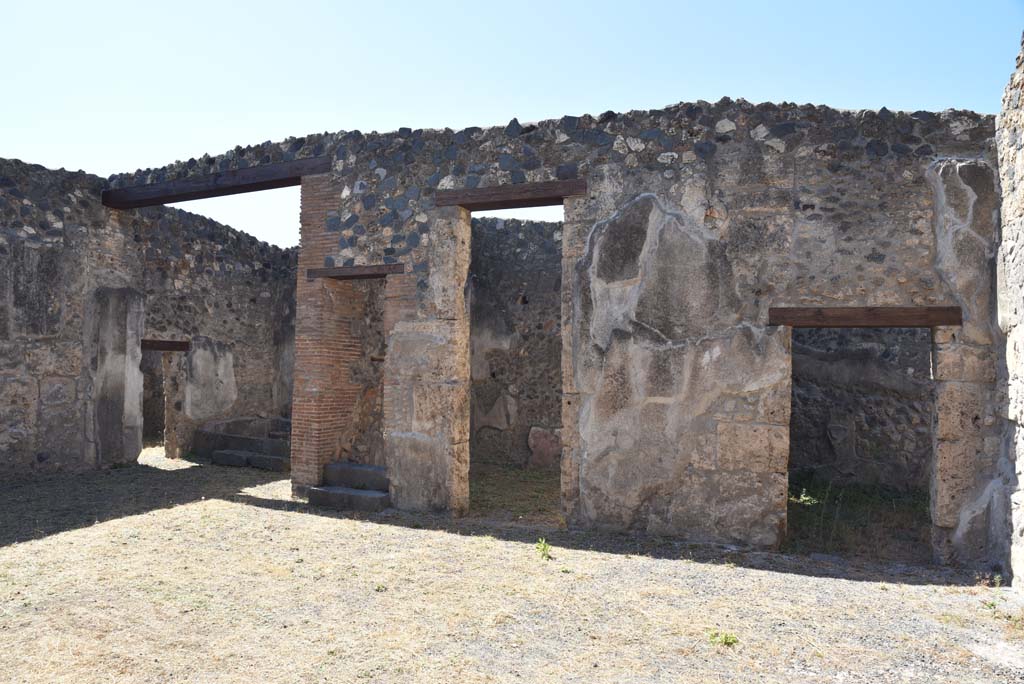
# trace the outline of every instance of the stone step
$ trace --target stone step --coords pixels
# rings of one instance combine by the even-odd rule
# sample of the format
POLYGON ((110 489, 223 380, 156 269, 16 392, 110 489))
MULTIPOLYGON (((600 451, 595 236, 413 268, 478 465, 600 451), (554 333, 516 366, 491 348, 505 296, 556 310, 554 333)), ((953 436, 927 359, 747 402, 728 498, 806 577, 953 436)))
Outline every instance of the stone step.
POLYGON ((290 472, 290 460, 288 457, 263 454, 252 454, 249 458, 249 466, 255 468, 275 472, 290 472))
POLYGON ((290 432, 284 431, 270 431, 267 436, 272 439, 283 439, 288 440, 290 437, 290 432))
POLYGON ((238 435, 207 430, 198 430, 195 434, 193 442, 193 452, 202 457, 212 458, 214 452, 225 450, 251 452, 286 458, 290 458, 290 439, 276 439, 238 435))
POLYGON ((249 463, 249 457, 254 454, 246 451, 230 449, 221 449, 213 452, 210 457, 211 461, 215 464, 224 466, 241 467, 248 467, 249 463))
POLYGON ((290 457, 290 439, 265 439, 262 452, 270 455, 287 458, 290 457))
POLYGON ((308 502, 313 505, 336 510, 351 510, 371 512, 376 512, 386 509, 390 504, 389 494, 385 491, 358 489, 340 486, 319 486, 308 489, 308 502))
POLYGON ((211 461, 218 465, 238 467, 249 467, 276 472, 289 472, 290 464, 287 458, 265 454, 241 450, 224 449, 215 451, 211 456, 211 461))
POLYGON ((389 488, 389 482, 386 468, 382 467, 348 462, 334 462, 323 466, 323 484, 327 486, 339 486, 365 490, 375 490, 387 492, 389 488))

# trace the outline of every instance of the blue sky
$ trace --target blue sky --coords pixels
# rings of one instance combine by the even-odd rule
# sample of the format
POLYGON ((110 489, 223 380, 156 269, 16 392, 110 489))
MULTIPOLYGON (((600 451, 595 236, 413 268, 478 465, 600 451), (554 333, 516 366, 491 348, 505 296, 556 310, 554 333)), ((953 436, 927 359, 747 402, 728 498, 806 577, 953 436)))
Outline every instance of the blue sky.
MULTIPOLYGON (((514 116, 524 122, 575 114, 654 108, 681 101, 722 98, 824 104, 840 108, 941 109, 955 107, 995 114, 1015 59, 1024 23, 1024 0, 926 0, 777 2, 557 2, 279 2, 53 2, 20 0, 3 8, 4 37, 0 44, 0 156, 105 175, 311 132, 505 124, 514 116)), ((297 243, 298 191, 293 188, 182 204, 281 246, 297 243)))

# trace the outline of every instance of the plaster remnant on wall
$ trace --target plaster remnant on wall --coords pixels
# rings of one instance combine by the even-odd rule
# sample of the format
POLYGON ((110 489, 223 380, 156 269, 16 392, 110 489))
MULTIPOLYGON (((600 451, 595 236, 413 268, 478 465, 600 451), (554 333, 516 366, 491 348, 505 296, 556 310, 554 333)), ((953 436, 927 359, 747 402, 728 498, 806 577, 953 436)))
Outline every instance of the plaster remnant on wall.
POLYGON ((642 193, 604 220, 597 222, 590 234, 587 254, 578 267, 573 331, 582 338, 575 379, 583 402, 580 412, 579 496, 581 518, 604 527, 641 528, 663 535, 685 528, 692 537, 710 539, 724 537, 767 546, 777 545, 785 523, 787 425, 773 422, 789 412, 770 403, 788 404, 789 366, 788 331, 753 327, 740 321, 725 242, 680 211, 668 211, 657 197, 642 193), (765 405, 756 398, 761 390, 779 398, 765 405))
POLYGON ((204 337, 194 337, 187 358, 187 369, 184 393, 184 414, 194 420, 203 421, 222 416, 231 409, 238 396, 234 372, 234 357, 230 347, 223 343, 219 343, 204 337))

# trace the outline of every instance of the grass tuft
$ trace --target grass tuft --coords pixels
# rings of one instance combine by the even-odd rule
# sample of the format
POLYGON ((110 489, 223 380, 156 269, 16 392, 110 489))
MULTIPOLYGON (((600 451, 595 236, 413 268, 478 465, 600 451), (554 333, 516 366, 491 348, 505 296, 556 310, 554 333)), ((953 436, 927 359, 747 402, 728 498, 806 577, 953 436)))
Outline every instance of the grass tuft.
POLYGON ((710 642, 711 643, 718 646, 729 647, 736 645, 739 641, 738 636, 733 633, 716 630, 711 632, 710 632, 708 637, 710 642))

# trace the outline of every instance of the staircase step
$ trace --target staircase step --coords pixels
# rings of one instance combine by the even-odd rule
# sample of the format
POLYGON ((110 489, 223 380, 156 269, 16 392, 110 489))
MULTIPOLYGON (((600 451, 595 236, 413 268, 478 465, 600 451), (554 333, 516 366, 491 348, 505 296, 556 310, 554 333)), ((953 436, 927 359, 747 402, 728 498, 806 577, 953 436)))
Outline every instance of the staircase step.
POLYGON ((218 465, 238 467, 249 467, 276 472, 287 472, 291 469, 289 459, 277 456, 241 450, 216 450, 211 457, 211 461, 218 465))
POLYGON ((269 431, 276 431, 290 433, 291 429, 291 420, 283 418, 272 418, 269 422, 269 431))
POLYGON ((261 449, 259 451, 270 455, 287 458, 290 456, 290 440, 286 439, 265 439, 261 449))
POLYGON ((290 436, 290 432, 286 431, 273 431, 273 430, 268 433, 268 437, 272 439, 283 439, 287 440, 290 436))
POLYGON ((263 454, 250 454, 248 463, 250 467, 276 472, 288 472, 290 469, 290 459, 286 457, 263 454))
POLYGON ((196 432, 194 440, 193 449, 198 455, 212 457, 212 452, 220 450, 259 452, 265 451, 264 444, 267 440, 263 438, 238 435, 212 431, 201 430, 196 432))
POLYGON ((323 481, 325 486, 340 486, 363 490, 376 490, 388 492, 389 488, 389 482, 386 468, 382 467, 348 462, 335 462, 324 465, 323 474, 323 481))
POLYGON ((229 449, 214 451, 211 456, 211 460, 214 464, 226 466, 241 467, 247 467, 251 456, 259 455, 248 451, 229 449))
POLYGON ((192 450, 197 456, 212 458, 215 451, 240 451, 265 454, 277 457, 290 458, 290 438, 275 438, 255 437, 205 430, 200 430, 195 433, 192 450))
POLYGON ((338 486, 319 486, 308 489, 309 504, 339 510, 352 510, 374 512, 385 510, 390 504, 389 494, 385 491, 369 490, 338 486))

